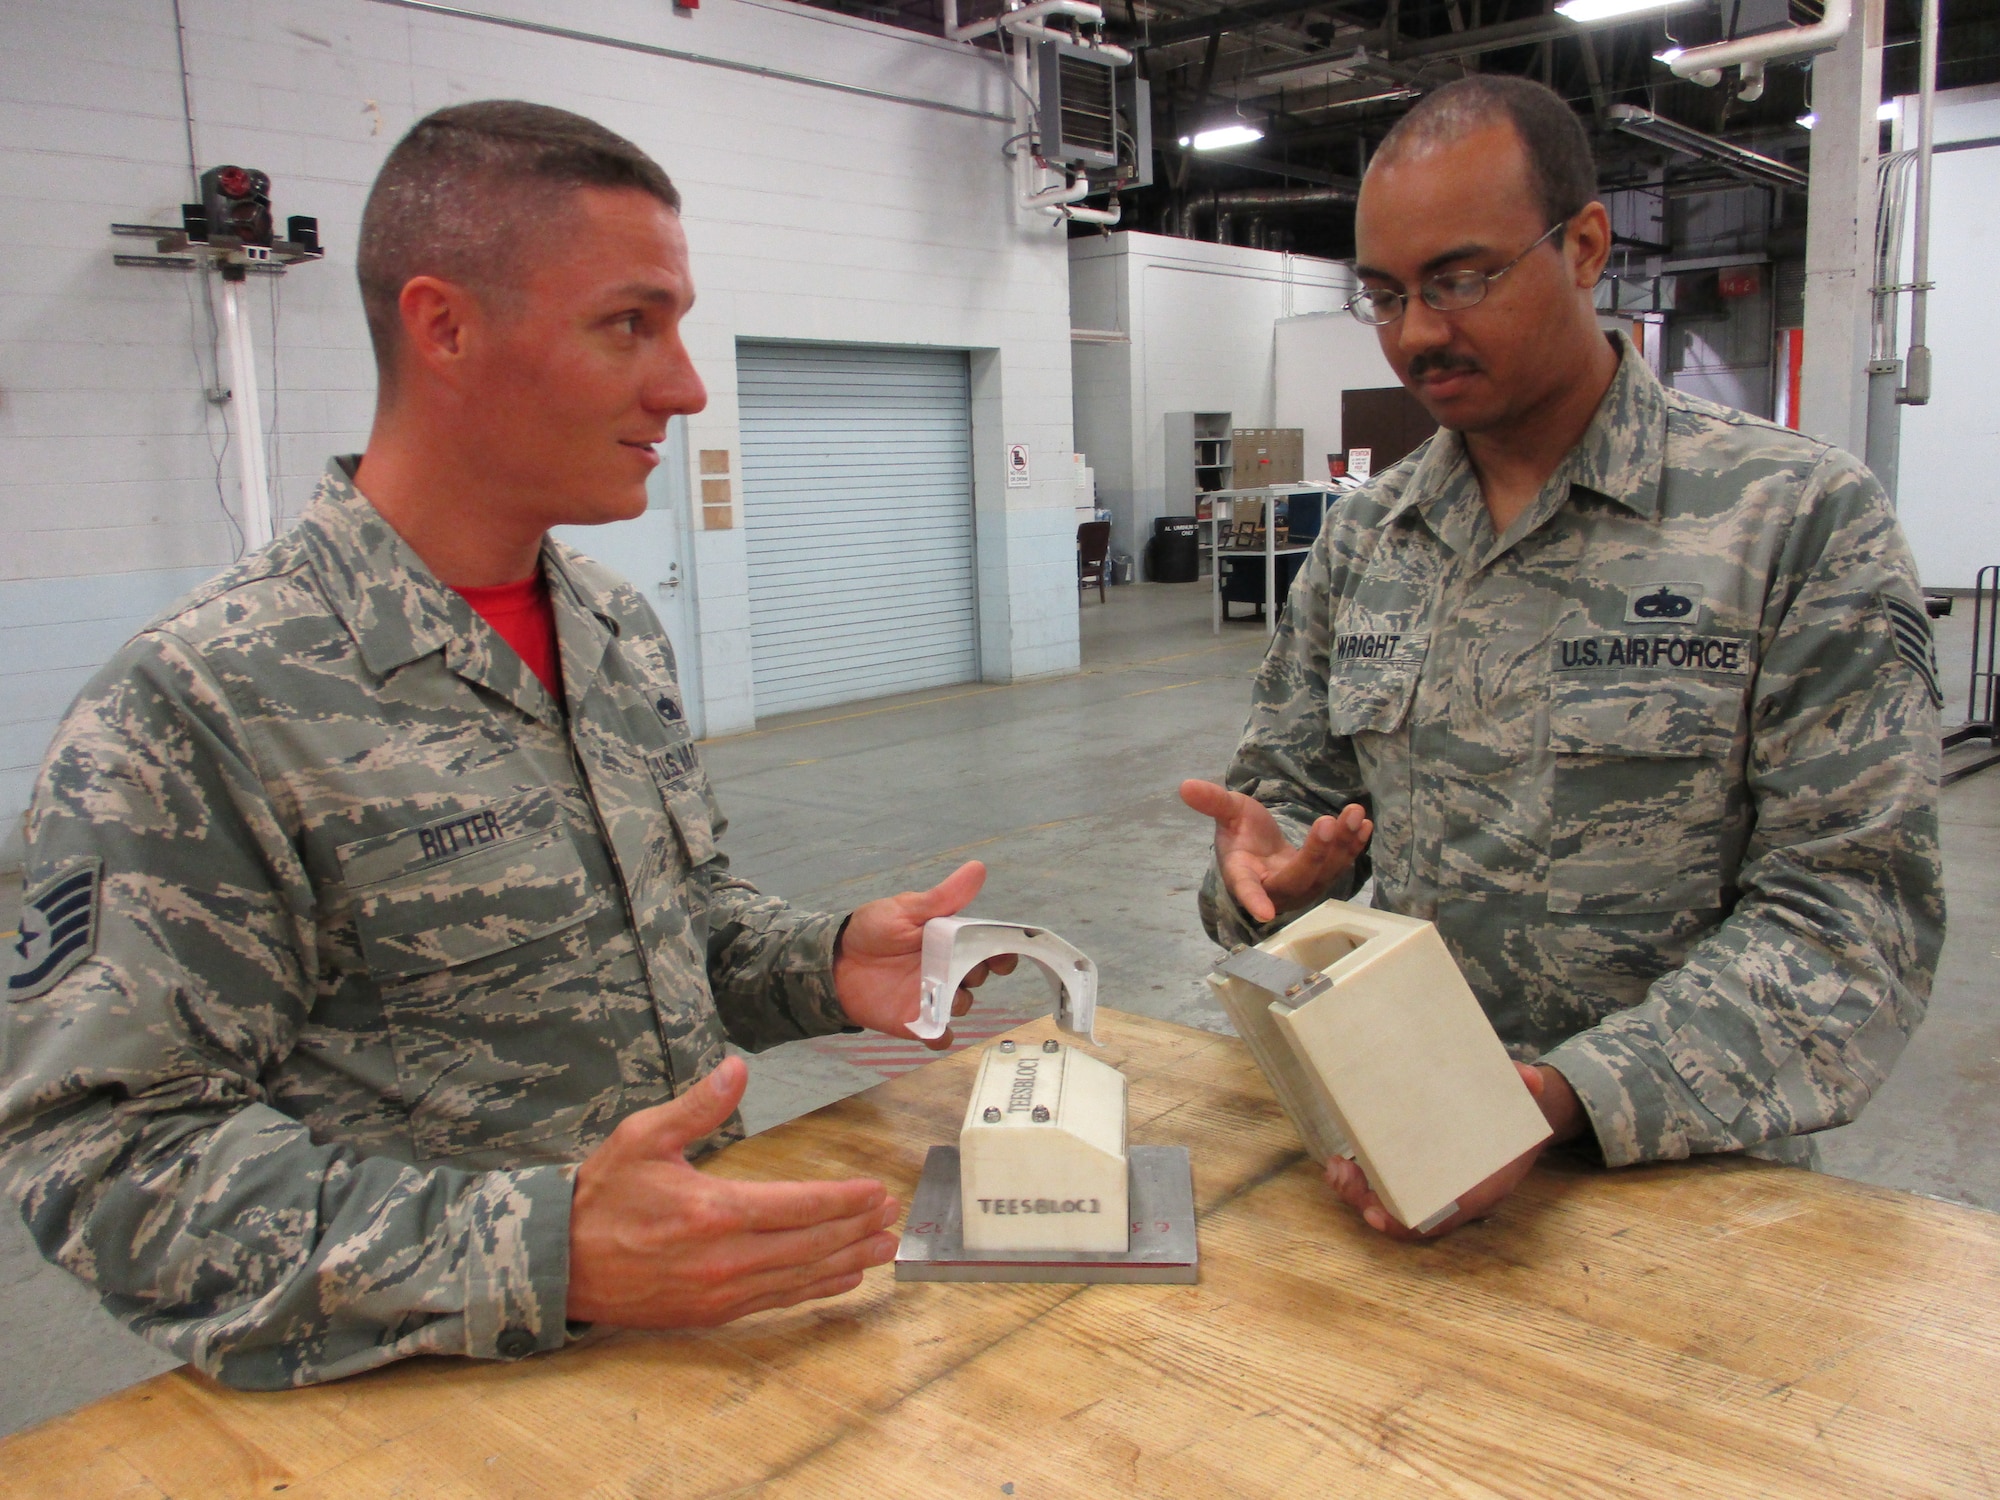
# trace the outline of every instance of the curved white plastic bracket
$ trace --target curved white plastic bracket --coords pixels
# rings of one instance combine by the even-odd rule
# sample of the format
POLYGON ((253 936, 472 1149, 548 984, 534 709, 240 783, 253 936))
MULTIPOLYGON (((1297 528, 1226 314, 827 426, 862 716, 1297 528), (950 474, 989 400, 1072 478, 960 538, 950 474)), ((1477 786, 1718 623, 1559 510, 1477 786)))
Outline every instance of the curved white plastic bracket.
POLYGON ((1061 1029, 1097 1044, 1094 1029, 1097 977, 1095 962, 1071 944, 1043 928, 989 920, 947 917, 928 920, 923 933, 919 1013, 908 1029, 916 1037, 927 1040, 942 1036, 950 1024, 953 999, 966 975, 982 961, 1001 955, 1020 955, 1035 963, 1056 991, 1056 1022, 1061 1029))

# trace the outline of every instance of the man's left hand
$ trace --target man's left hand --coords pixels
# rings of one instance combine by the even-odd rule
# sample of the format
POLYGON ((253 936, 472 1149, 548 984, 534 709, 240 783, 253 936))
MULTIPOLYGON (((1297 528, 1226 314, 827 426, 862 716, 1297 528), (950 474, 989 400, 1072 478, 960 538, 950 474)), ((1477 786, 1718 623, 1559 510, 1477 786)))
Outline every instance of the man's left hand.
MULTIPOLYGON (((982 862, 968 862, 939 884, 926 892, 907 892, 864 905, 853 912, 840 939, 833 967, 836 996, 849 1018, 857 1024, 894 1036, 911 1038, 908 1026, 918 1015, 923 927, 929 919, 957 914, 976 897, 987 873, 982 862)), ((989 973, 1006 975, 1014 970, 1018 959, 1010 955, 987 960, 967 974, 954 998, 952 1016, 966 1015, 972 1003, 971 989, 981 985, 989 973)), ((942 1036, 924 1041, 931 1050, 945 1050, 953 1044, 949 1028, 942 1036)))
POLYGON ((1543 1151, 1550 1146, 1577 1137, 1588 1127, 1588 1120, 1575 1093, 1561 1073, 1546 1065, 1514 1064, 1551 1126, 1552 1135, 1459 1198, 1459 1212, 1423 1235, 1397 1222, 1369 1186, 1362 1168, 1354 1161, 1336 1157, 1325 1166, 1326 1181, 1372 1228, 1396 1239, 1408 1241, 1431 1239, 1447 1234, 1464 1223, 1486 1217, 1528 1174, 1543 1151))

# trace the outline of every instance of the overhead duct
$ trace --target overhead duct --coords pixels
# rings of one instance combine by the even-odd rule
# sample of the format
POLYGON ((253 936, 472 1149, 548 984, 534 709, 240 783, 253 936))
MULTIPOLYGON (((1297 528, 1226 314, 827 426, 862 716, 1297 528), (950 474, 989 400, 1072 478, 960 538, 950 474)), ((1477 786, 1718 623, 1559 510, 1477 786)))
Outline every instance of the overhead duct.
POLYGON ((1715 163, 1733 176, 1760 184, 1804 190, 1808 177, 1803 170, 1628 104, 1614 104, 1607 110, 1607 119, 1618 131, 1679 153, 1715 163))
POLYGON ((1197 220, 1202 213, 1212 213, 1219 225, 1246 208, 1267 213, 1295 209, 1352 204, 1358 195, 1353 187, 1338 186, 1295 189, 1237 189, 1212 193, 1189 199, 1181 208, 1177 233, 1182 238, 1196 238, 1197 220))

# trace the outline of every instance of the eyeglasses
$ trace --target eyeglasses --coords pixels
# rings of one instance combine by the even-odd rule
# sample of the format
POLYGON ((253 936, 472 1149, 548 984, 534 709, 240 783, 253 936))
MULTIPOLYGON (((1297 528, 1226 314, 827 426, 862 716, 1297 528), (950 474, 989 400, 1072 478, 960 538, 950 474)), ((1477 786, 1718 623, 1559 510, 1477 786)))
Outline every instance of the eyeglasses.
MULTIPOLYGON (((1458 269, 1439 272, 1423 280, 1418 293, 1426 305, 1441 312, 1467 309, 1486 299, 1490 286, 1565 227, 1563 221, 1552 226, 1510 262, 1496 270, 1458 269)), ((1362 289, 1343 306, 1357 321, 1370 326, 1386 326, 1404 316, 1409 294, 1382 289, 1362 289)))

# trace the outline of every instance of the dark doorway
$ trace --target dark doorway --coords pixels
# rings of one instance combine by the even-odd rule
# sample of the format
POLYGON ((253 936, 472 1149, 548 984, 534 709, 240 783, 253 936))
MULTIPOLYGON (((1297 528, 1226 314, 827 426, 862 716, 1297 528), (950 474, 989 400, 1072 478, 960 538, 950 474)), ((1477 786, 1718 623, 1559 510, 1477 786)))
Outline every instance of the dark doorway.
POLYGON ((1346 390, 1342 394, 1342 441, 1347 449, 1369 448, 1372 455, 1372 472, 1379 474, 1402 459, 1436 432, 1437 425, 1416 398, 1400 385, 1394 387, 1346 390))

